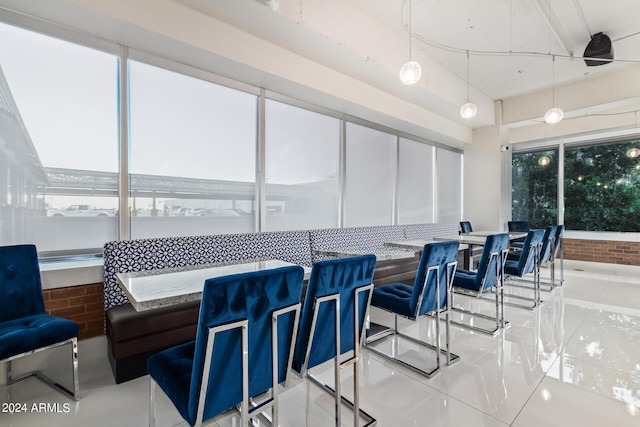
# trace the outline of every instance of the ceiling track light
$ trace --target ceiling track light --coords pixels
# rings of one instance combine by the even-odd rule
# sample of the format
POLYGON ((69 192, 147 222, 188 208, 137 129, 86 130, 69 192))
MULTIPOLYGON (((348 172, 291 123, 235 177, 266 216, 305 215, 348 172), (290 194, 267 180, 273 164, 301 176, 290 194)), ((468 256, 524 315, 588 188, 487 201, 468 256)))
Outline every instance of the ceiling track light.
POLYGON ((546 123, 550 124, 554 124, 558 123, 563 119, 564 113, 562 109, 555 106, 555 55, 552 55, 552 61, 553 65, 552 72, 552 107, 545 114, 544 119, 546 123))
POLYGON ((477 112, 477 107, 474 103, 470 102, 469 88, 470 88, 469 78, 470 72, 469 74, 470 62, 469 51, 467 50, 467 92, 467 101, 460 109, 460 114, 462 118, 466 119, 470 119, 476 116, 477 112))
POLYGON ((413 85, 419 81, 422 73, 421 67, 419 63, 411 59, 412 23, 411 17, 412 13, 411 0, 409 0, 409 61, 404 64, 400 69, 399 76, 403 84, 408 85, 413 85))

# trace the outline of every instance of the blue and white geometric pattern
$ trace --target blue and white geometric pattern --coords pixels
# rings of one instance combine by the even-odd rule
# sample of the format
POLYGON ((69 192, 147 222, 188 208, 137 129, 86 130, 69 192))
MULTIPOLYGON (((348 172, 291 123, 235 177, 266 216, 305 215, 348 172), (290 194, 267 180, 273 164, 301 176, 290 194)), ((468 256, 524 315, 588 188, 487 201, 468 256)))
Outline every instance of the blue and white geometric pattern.
POLYGON ((427 224, 417 224, 403 225, 406 240, 425 240, 430 241, 436 236, 458 236, 459 225, 455 223, 429 223, 427 224))
POLYGON ((127 298, 116 283, 116 273, 178 267, 261 258, 277 259, 306 266, 312 265, 309 235, 308 231, 286 231, 284 232, 273 232, 161 238, 108 242, 104 247, 104 305, 105 311, 112 307, 127 303, 127 298))
POLYGON ((316 261, 323 258, 312 254, 314 249, 341 250, 358 249, 361 253, 391 250, 384 246, 384 242, 407 240, 432 240, 435 235, 458 235, 458 224, 413 224, 396 226, 377 226, 323 229, 305 231, 291 231, 160 238, 108 242, 104 247, 104 310, 129 302, 116 283, 116 273, 179 267, 246 260, 259 258, 278 259, 310 267, 316 261))

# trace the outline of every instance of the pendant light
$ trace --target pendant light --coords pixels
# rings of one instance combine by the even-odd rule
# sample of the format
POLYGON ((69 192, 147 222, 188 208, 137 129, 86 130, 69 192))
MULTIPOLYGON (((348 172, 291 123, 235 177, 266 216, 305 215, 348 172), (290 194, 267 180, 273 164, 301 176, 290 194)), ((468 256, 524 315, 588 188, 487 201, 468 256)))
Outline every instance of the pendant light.
POLYGON ((469 89, 470 86, 469 81, 469 52, 467 49, 467 101, 460 109, 460 114, 462 118, 466 119, 470 119, 474 117, 477 113, 477 107, 474 103, 470 102, 469 89))
POLYGON ((412 13, 411 9, 411 0, 409 0, 409 61, 404 64, 401 68, 399 74, 401 81, 406 85, 411 85, 417 83, 420 79, 422 72, 420 64, 416 61, 412 61, 411 56, 412 25, 412 21, 411 17, 412 13))
POLYGON ((553 66, 552 73, 553 71, 552 94, 552 108, 548 110, 545 114, 544 118, 546 123, 550 124, 554 124, 558 123, 562 120, 564 113, 562 109, 555 106, 555 55, 552 55, 553 66))

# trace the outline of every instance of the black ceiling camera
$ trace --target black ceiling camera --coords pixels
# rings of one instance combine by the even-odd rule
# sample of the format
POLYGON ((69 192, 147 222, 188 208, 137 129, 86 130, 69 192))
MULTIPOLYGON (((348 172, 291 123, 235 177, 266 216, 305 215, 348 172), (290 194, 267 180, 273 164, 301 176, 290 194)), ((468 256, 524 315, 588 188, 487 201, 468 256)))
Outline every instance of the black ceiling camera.
POLYGON ((606 35, 601 32, 593 35, 583 54, 584 60, 587 66, 600 66, 612 62, 614 55, 611 39, 606 35), (595 60, 591 60, 586 58, 598 58, 595 60))

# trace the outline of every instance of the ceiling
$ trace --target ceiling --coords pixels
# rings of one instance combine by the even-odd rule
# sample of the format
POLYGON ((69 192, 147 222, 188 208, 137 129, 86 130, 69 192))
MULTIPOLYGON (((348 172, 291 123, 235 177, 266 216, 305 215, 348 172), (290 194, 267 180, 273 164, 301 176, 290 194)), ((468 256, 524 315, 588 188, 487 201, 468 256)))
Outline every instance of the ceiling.
POLYGON ((459 106, 467 100, 467 51, 469 51, 469 79, 471 100, 479 105, 481 111, 471 125, 477 127, 493 123, 492 111, 483 115, 482 107, 497 99, 505 99, 574 81, 628 66, 640 66, 640 1, 620 0, 535 0, 525 1, 503 0, 411 0, 412 58, 422 64, 423 78, 415 87, 406 87, 399 82, 398 70, 409 58, 409 0, 279 0, 279 8, 273 11, 265 5, 264 0, 176 0, 187 6, 223 21, 308 58, 413 102, 452 120, 464 123, 458 115, 459 106), (587 67, 581 57, 592 33, 603 32, 612 39, 616 61, 597 67, 587 67))

